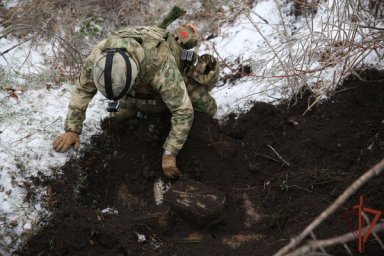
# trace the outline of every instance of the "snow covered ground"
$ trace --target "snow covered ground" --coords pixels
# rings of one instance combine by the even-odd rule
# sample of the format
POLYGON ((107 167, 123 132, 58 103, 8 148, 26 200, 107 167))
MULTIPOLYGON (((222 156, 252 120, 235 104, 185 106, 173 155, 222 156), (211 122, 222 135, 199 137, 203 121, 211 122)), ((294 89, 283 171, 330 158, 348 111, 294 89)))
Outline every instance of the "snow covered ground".
MULTIPOLYGON (((292 13, 293 8, 290 4, 267 0, 260 1, 249 13, 245 12, 238 17, 233 24, 221 26, 219 36, 212 41, 206 41, 200 50, 209 50, 213 54, 218 53, 221 59, 229 63, 238 62, 237 70, 241 65, 250 67, 252 72, 250 76, 214 89, 213 94, 219 104, 218 117, 221 117, 233 111, 237 112, 249 109, 254 101, 264 101, 271 102, 285 97, 289 97, 296 93, 304 86, 308 86, 320 95, 333 88, 351 73, 351 69, 362 66, 382 69, 384 64, 383 40, 378 42, 368 36, 373 32, 346 19, 344 12, 352 12, 356 6, 345 6, 340 0, 320 1, 312 20, 311 15, 295 17, 292 13), (377 47, 381 45, 376 52, 369 47, 377 47), (354 42, 349 44, 345 42, 354 42)), ((367 20, 373 24, 372 18, 368 12, 360 12, 361 20, 367 20)), ((234 69, 228 67, 223 70, 224 74, 234 73, 234 69)), ((383 28, 384 24, 376 22, 377 27, 383 28)))
MULTIPOLYGON (((5 56, 7 60, 12 60, 12 63, 7 63, 4 58, 0 60, 0 71, 3 72, 0 94, 0 217, 0 241, 9 247, 14 248, 19 244, 23 233, 31 231, 42 218, 46 217, 47 212, 42 203, 41 197, 46 193, 43 187, 34 187, 30 179, 35 176, 51 176, 55 167, 63 165, 73 153, 60 154, 51 149, 52 139, 63 131, 63 124, 72 86, 68 82, 60 85, 52 85, 43 81, 31 81, 32 77, 41 76, 50 71, 48 65, 43 65, 44 59, 41 54, 46 49, 38 49, 30 52, 27 45, 15 49, 5 56), (37 193, 36 197, 28 203, 25 199, 29 190, 37 193), (30 62, 22 65, 26 58, 30 62)), ((90 135, 97 132, 100 119, 106 116, 102 106, 103 102, 100 96, 96 96, 90 107, 82 140, 86 142, 90 135)), ((1 51, 15 43, 8 40, 0 39, 1 51)))
MULTIPOLYGON (((35 230, 49 215, 42 199, 46 192, 45 187, 35 187, 30 180, 37 176, 51 176, 60 172, 60 167, 74 154, 73 150, 63 155, 52 150, 52 139, 62 132, 72 86, 69 82, 52 83, 54 76, 49 60, 51 56, 49 47, 32 48, 24 44, 0 57, 0 255, 17 248, 26 236, 35 230), (34 195, 30 201, 25 200, 26 196, 30 196, 30 190, 34 195)), ((251 107, 253 101, 276 101, 288 95, 287 85, 296 81, 286 74, 300 69, 315 70, 323 65, 312 56, 313 59, 306 59, 304 49, 315 48, 319 50, 326 45, 318 42, 330 8, 320 8, 310 27, 304 18, 295 19, 292 15, 286 15, 291 7, 286 6, 279 9, 274 0, 259 1, 249 15, 241 14, 232 25, 222 25, 218 37, 211 41, 203 43, 199 49, 199 53, 206 52, 216 55, 216 50, 220 55, 220 59, 230 63, 237 61, 252 68, 253 76, 245 77, 223 84, 213 90, 212 95, 216 98, 219 108, 217 118, 223 118, 227 113, 245 111, 251 107)), ((91 135, 99 132, 100 120, 107 116, 103 97, 98 94, 92 101, 88 110, 83 133, 81 137, 82 147, 86 147, 91 135)), ((314 88, 317 83, 335 84, 335 77, 341 73, 342 65, 336 63, 316 72, 302 75, 297 83, 305 81, 314 88)), ((371 51, 364 55, 364 64, 384 70, 383 47, 376 52, 371 51)), ((0 53, 19 43, 15 39, 4 38, 0 40, 0 53)), ((226 67, 222 74, 231 74, 232 70, 226 67)), ((329 0, 327 4, 332 5, 333 1, 329 0)), ((362 39, 356 36, 357 41, 362 39)))

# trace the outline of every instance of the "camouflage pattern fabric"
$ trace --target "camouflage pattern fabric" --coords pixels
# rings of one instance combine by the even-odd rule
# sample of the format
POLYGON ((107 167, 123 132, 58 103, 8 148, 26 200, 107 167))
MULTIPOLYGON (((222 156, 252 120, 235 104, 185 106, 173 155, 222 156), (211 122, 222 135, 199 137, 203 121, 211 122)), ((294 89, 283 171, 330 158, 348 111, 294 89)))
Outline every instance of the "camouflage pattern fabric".
POLYGON ((193 115, 194 115, 193 108, 182 76, 177 68, 175 59, 172 55, 168 55, 163 65, 155 75, 152 84, 162 97, 163 100, 172 114, 171 122, 172 128, 162 148, 167 149, 174 153, 178 153, 187 138, 190 129, 192 125, 193 115))
POLYGON ((192 103, 194 110, 198 112, 202 112, 207 113, 212 116, 217 112, 217 105, 215 99, 209 94, 208 87, 204 86, 201 85, 193 81, 186 79, 187 88, 188 94, 192 103))
MULTIPOLYGON (((92 70, 96 56, 106 48, 123 48, 140 65, 140 71, 133 87, 128 94, 132 97, 139 93, 146 93, 150 95, 159 95, 162 99, 172 114, 171 123, 172 125, 171 130, 163 146, 163 148, 177 154, 184 144, 186 140, 193 121, 193 107, 186 88, 183 77, 178 68, 177 63, 170 49, 168 44, 159 38, 159 33, 161 36, 161 30, 157 28, 156 33, 143 33, 151 28, 147 27, 133 27, 137 33, 135 39, 128 37, 132 34, 117 33, 100 42, 92 51, 90 55, 85 61, 80 73, 80 77, 72 93, 69 105, 67 117, 65 124, 65 130, 81 133, 87 107, 89 103, 97 91, 92 75, 92 70), (141 30, 143 34, 139 34, 141 30)), ((132 32, 131 28, 126 31, 132 32)))
MULTIPOLYGON (((191 68, 189 74, 182 74, 187 88, 188 94, 193 106, 194 110, 200 112, 204 112, 214 116, 217 110, 217 106, 216 102, 209 92, 217 82, 219 73, 219 67, 216 61, 212 70, 206 74, 202 73, 198 70, 202 70, 201 66, 209 62, 207 59, 208 53, 198 58, 196 66, 191 68)), ((119 100, 121 111, 113 115, 119 118, 130 118, 136 115, 139 110, 143 112, 156 113, 164 110, 164 104, 158 104, 157 106, 145 104, 138 102, 132 102, 130 98, 126 100, 124 99, 119 100)), ((182 49, 173 36, 168 36, 167 41, 179 69, 180 71, 182 68, 181 58, 180 58, 182 49)), ((134 94, 131 90, 130 94, 138 95, 142 98, 157 98, 158 96, 153 91, 153 87, 144 84, 137 88, 136 88, 134 94)))
POLYGON ((217 110, 217 105, 215 100, 209 93, 217 82, 219 77, 219 66, 215 58, 208 54, 204 54, 198 58, 197 64, 191 68, 187 74, 184 74, 185 80, 187 87, 188 93, 192 102, 194 109, 199 112, 204 112, 214 116, 217 110))
MULTIPOLYGON (((198 112, 202 112, 210 114, 212 116, 216 113, 217 109, 217 105, 215 100, 209 93, 207 87, 199 85, 193 82, 194 81, 189 82, 185 81, 187 89, 188 95, 190 99, 194 110, 198 112)), ((139 110, 145 113, 158 113, 163 111, 167 108, 164 108, 165 105, 160 103, 158 104, 146 104, 144 100, 140 100, 132 101, 130 98, 126 99, 120 99, 120 112, 112 114, 118 118, 130 118, 136 115, 139 110)))
POLYGON ((204 54, 200 56, 199 55, 196 65, 192 67, 189 71, 187 75, 188 78, 192 80, 196 83, 202 86, 207 87, 208 91, 212 90, 219 78, 219 66, 217 60, 212 55, 208 54, 204 54))
MULTIPOLYGON (((200 112, 204 112, 213 115, 217 112, 217 105, 215 100, 209 93, 217 82, 219 77, 219 67, 218 63, 214 57, 208 54, 204 54, 198 58, 196 65, 192 67, 187 74, 182 74, 184 78, 187 88, 188 93, 193 105, 194 110, 200 112), (208 68, 203 70, 202 66, 208 66, 208 68)), ((166 39, 171 49, 172 53, 176 60, 180 71, 183 69, 181 59, 181 55, 182 49, 174 37, 170 36, 166 39)))

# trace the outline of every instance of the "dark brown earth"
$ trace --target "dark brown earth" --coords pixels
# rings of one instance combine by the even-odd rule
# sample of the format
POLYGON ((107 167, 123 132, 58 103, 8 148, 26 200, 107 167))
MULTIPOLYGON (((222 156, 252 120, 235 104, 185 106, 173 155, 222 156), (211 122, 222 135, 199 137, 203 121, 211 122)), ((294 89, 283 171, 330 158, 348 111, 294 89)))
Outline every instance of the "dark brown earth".
MULTIPOLYGON (((221 221, 215 225, 207 226, 196 225, 167 208, 157 209, 153 195, 153 183, 162 174, 160 163, 162 151, 161 147, 169 129, 169 115, 147 116, 123 123, 115 120, 107 120, 102 124, 103 133, 92 138, 91 144, 82 157, 68 162, 62 169, 64 175, 54 180, 46 181, 48 186, 48 197, 53 213, 47 225, 28 241, 19 255, 217 255, 271 255, 289 242, 289 238, 298 234, 360 175, 384 157, 384 92, 383 73, 373 72, 365 76, 371 81, 363 82, 353 79, 345 83, 331 99, 317 106, 303 117, 302 114, 314 99, 305 92, 298 102, 276 106, 257 102, 249 112, 241 115, 237 119, 233 116, 223 125, 203 114, 197 114, 187 143, 178 157, 178 164, 183 173, 204 184, 224 192, 227 198, 221 221), (103 215, 100 211, 108 207, 118 210, 118 215, 103 215), (159 219, 152 217, 154 210, 169 214, 159 219), (138 243, 137 233, 145 235, 147 242, 138 243)), ((384 211, 384 177, 380 176, 372 180, 355 195, 329 220, 316 229, 315 234, 319 239, 349 232, 357 226, 356 216, 348 208, 358 204, 359 195, 364 195, 364 206, 384 211)), ((363 255, 384 255, 375 241, 369 238, 363 255)), ((340 245, 330 249, 334 255, 347 255, 340 245)), ((353 241, 349 245, 357 256, 357 242, 353 241)))

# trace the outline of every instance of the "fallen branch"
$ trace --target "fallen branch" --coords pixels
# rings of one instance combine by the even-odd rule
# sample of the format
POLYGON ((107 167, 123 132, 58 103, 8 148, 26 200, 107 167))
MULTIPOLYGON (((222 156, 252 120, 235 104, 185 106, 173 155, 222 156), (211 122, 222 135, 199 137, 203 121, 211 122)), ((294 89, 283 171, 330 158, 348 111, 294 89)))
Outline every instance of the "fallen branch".
POLYGON ((27 39, 19 43, 4 51, 0 53, 0 56, 2 56, 16 48, 27 42, 31 40, 32 39, 27 39))
POLYGON ((48 125, 45 126, 41 129, 34 132, 30 133, 23 137, 10 143, 10 145, 14 144, 15 143, 20 143, 22 140, 30 138, 31 136, 35 134, 40 132, 49 126, 53 124, 61 118, 59 117, 57 118, 53 121, 53 122, 48 125))
POLYGON ((292 187, 294 187, 301 190, 311 193, 313 193, 313 191, 311 191, 302 187, 298 185, 287 185, 287 190, 292 187))
POLYGON ((384 32, 384 28, 371 26, 362 25, 358 25, 362 28, 368 28, 376 30, 383 30, 384 32))
MULTIPOLYGON (((328 239, 320 240, 316 240, 308 242, 307 244, 297 249, 291 253, 284 255, 287 256, 297 256, 306 255, 313 250, 321 248, 327 247, 338 244, 345 243, 349 242, 356 239, 355 233, 359 231, 357 230, 356 230, 349 233, 339 236, 328 239)), ((379 232, 384 230, 384 223, 383 223, 375 225, 372 231, 373 232, 379 232)), ((362 230, 364 234, 369 227, 369 226, 367 226, 362 230)))
POLYGON ((328 91, 324 91, 323 93, 318 96, 317 96, 316 100, 312 103, 311 104, 311 105, 307 107, 307 109, 303 112, 302 116, 305 116, 308 112, 312 110, 312 109, 320 100, 327 92, 328 91))
POLYGON ((305 228, 303 232, 296 237, 291 240, 289 244, 279 250, 274 256, 281 256, 285 255, 302 242, 304 238, 305 238, 318 226, 333 213, 353 194, 369 180, 373 177, 379 175, 383 171, 384 167, 384 159, 367 171, 351 185, 335 200, 333 204, 324 211, 313 221, 305 228))
POLYGON ((226 61, 226 60, 221 57, 216 48, 214 44, 213 47, 213 49, 215 53, 219 59, 221 63, 225 65, 231 72, 239 75, 242 77, 253 77, 263 79, 268 79, 285 78, 296 77, 297 75, 298 74, 286 75, 275 75, 269 76, 261 75, 257 75, 251 72, 252 73, 248 73, 239 71, 238 70, 231 67, 230 66, 226 61))
POLYGON ((292 167, 288 162, 284 160, 274 148, 270 145, 267 146, 278 156, 278 157, 284 164, 290 167, 292 167))
MULTIPOLYGON (((377 241, 381 247, 384 252, 384 244, 380 238, 375 231, 376 230, 372 230, 371 233, 377 241)), ((367 223, 371 223, 371 222, 367 214, 363 211, 361 213, 363 217, 366 222, 367 223)))

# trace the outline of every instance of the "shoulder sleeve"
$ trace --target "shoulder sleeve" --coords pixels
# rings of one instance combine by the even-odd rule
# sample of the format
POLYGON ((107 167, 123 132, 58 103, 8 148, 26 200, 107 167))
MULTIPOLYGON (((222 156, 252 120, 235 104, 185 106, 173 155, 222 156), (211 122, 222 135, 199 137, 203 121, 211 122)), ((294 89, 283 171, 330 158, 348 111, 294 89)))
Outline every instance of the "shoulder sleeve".
POLYGON ((172 114, 171 123, 171 130, 163 146, 163 148, 171 151, 172 153, 177 154, 183 146, 187 139, 193 120, 194 114, 192 105, 182 76, 177 67, 176 61, 172 55, 168 54, 156 73, 152 82, 153 87, 160 95, 172 114))
POLYGON ((93 49, 89 57, 85 61, 81 69, 78 81, 75 85, 73 90, 71 96, 68 109, 67 116, 65 123, 65 131, 72 131, 76 132, 80 134, 82 131, 83 123, 85 119, 86 115, 86 110, 89 103, 97 91, 95 84, 94 84, 92 71, 95 58, 98 52, 102 50, 105 40, 103 40, 93 49))

